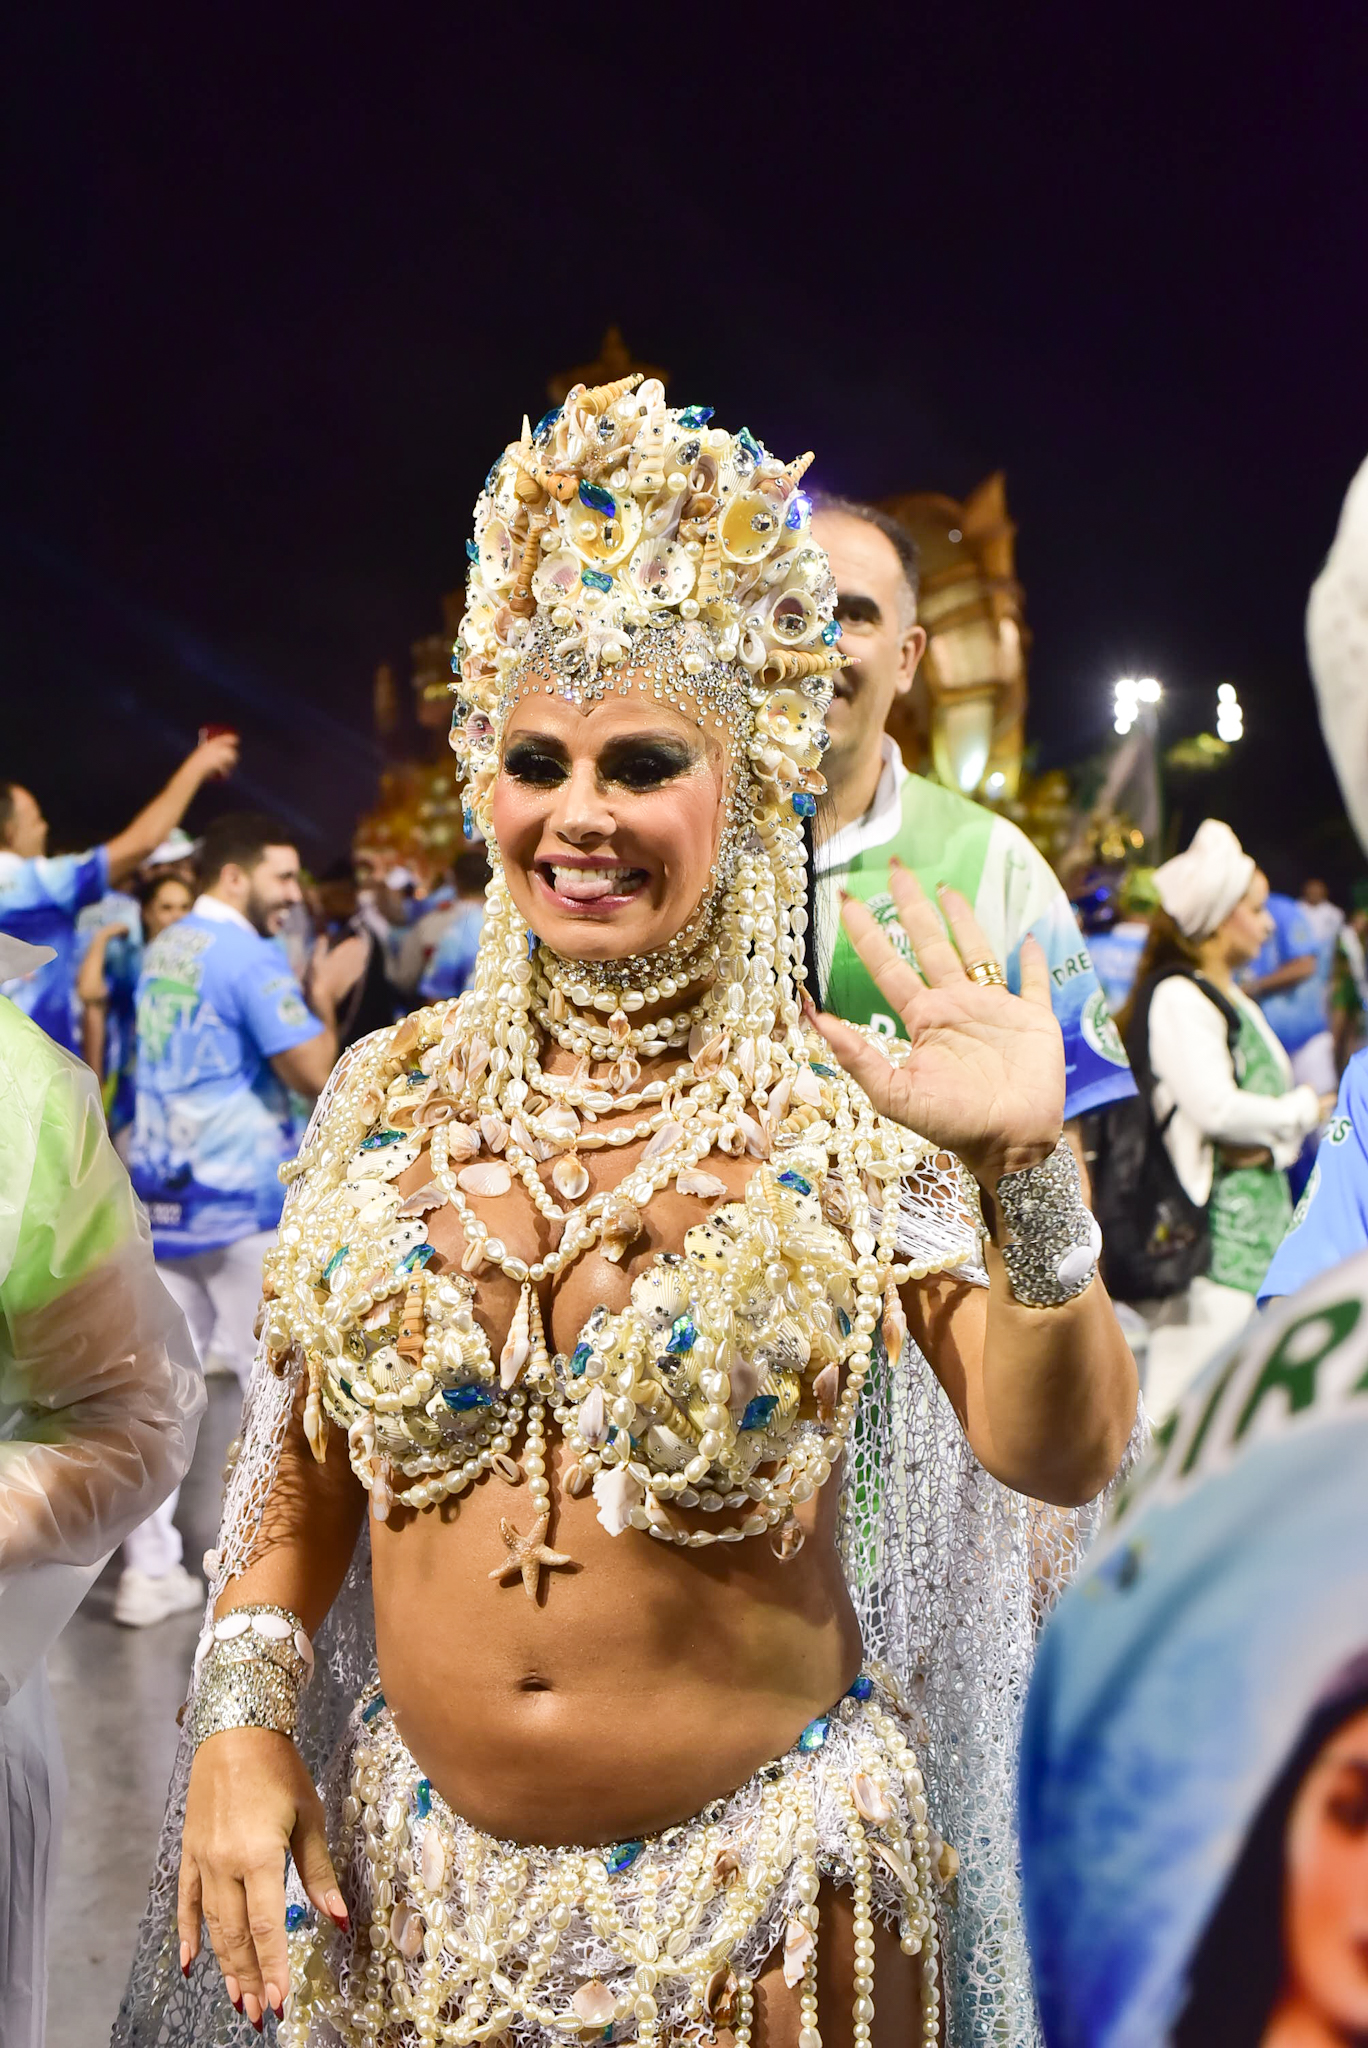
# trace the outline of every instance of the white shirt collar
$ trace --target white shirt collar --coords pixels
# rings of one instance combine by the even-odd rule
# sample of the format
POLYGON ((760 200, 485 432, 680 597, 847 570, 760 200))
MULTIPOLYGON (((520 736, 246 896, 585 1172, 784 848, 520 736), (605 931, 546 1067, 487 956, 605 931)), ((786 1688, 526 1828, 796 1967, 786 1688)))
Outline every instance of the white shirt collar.
POLYGON ((818 874, 826 874, 845 867, 859 855, 893 840, 900 829, 902 790, 909 774, 893 739, 885 732, 880 741, 882 768, 872 803, 865 813, 830 836, 816 849, 816 866, 818 874))
POLYGON ((209 920, 235 924, 255 936, 260 936, 250 921, 240 912, 222 900, 207 894, 199 894, 192 907, 192 914, 198 915, 209 920))

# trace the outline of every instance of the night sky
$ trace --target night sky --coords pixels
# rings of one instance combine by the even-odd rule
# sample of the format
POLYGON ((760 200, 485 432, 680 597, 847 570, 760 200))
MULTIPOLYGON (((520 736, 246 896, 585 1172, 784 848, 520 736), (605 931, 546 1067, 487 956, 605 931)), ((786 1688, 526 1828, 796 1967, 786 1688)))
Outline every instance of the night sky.
POLYGON ((36 787, 65 846, 108 835, 160 784, 206 719, 244 731, 243 778, 203 806, 269 803, 293 819, 313 860, 337 852, 375 787, 371 675, 440 623, 439 594, 459 581, 471 506, 487 466, 556 371, 593 356, 611 320, 641 357, 670 368, 672 403, 707 402, 787 456, 815 446, 817 483, 860 496, 929 487, 959 493, 1004 468, 1032 634, 1030 733, 1045 761, 1076 759, 1105 740, 1116 673, 1155 672, 1168 686, 1167 733, 1211 724, 1218 679, 1238 684, 1250 737, 1193 802, 1227 815, 1261 857, 1356 871, 1316 728, 1300 633, 1305 596, 1368 438, 1368 18, 1360 5, 1262 9, 1255 27, 1232 8, 484 9, 370 10, 364 39, 333 9, 35 10, 8 60, 10 193, 16 195, 0 580, 6 707, 0 774, 36 787))

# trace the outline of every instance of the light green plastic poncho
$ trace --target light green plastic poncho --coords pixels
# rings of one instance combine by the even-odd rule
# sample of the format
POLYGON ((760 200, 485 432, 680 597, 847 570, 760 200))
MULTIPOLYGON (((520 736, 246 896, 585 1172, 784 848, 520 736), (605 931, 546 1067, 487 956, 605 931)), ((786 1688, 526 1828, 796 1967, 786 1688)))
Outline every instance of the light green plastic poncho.
MULTIPOLYGON (((184 1320, 156 1276, 147 1224, 107 1133, 95 1077, 6 1000, 0 997, 0 1982, 4 1987, 4 2048, 42 2043, 46 1904, 59 1838, 65 1778, 41 1660, 115 1545, 172 1491, 188 1467, 204 1400, 203 1381, 184 1320)), ((0 934, 0 980, 40 965, 43 952, 0 934)))

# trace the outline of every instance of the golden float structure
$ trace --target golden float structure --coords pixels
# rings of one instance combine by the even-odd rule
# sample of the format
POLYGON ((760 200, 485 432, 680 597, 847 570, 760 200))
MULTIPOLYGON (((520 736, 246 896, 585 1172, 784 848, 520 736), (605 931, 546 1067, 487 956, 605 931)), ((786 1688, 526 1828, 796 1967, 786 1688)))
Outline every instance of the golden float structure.
POLYGON ((921 558, 920 620, 928 632, 928 646, 912 691, 898 701, 888 727, 910 767, 964 793, 995 805, 1012 804, 1020 793, 1027 691, 1025 657, 1030 638, 1023 617, 1023 593, 1014 571, 1015 525, 1007 513, 1004 475, 997 471, 961 501, 936 493, 911 493, 886 499, 882 506, 914 535, 921 558))

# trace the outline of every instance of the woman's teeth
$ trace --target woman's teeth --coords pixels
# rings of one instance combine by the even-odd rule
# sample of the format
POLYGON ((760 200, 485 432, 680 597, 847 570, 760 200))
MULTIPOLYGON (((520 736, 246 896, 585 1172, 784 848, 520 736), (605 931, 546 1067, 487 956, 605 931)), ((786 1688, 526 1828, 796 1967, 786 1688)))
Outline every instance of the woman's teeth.
POLYGON ((619 866, 592 868, 562 866, 551 864, 550 871, 555 891, 568 899, 586 901, 629 893, 643 878, 643 872, 637 868, 619 866))

